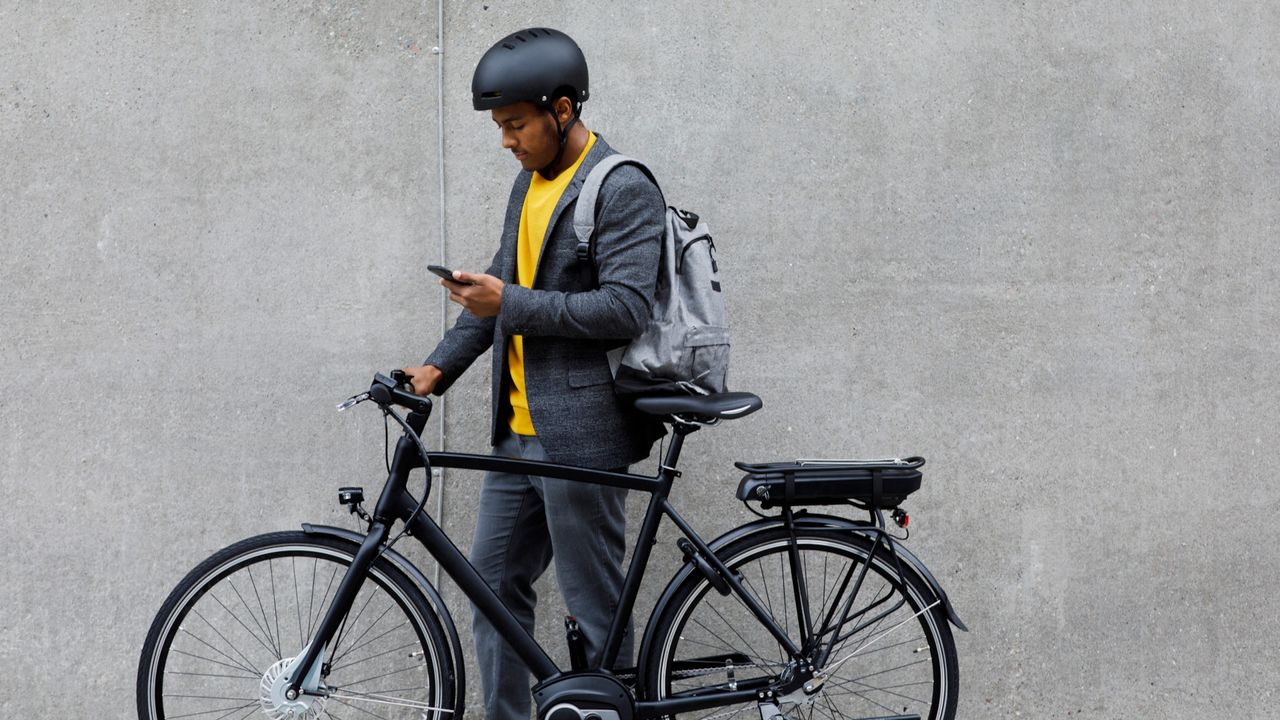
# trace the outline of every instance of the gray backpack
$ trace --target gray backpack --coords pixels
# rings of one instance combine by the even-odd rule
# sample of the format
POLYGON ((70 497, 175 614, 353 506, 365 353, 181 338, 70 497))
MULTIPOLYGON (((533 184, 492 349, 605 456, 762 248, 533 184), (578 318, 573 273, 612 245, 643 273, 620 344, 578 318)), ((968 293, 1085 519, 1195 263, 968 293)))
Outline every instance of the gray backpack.
MULTIPOLYGON (((725 392, 729 359, 729 331, 712 238, 705 223, 701 223, 697 215, 668 206, 655 299, 649 321, 640 336, 608 354, 617 394, 626 397, 684 394, 705 394, 725 392)), ((596 204, 600 188, 607 174, 619 165, 630 164, 639 168, 657 185, 650 170, 638 161, 616 153, 601 160, 588 175, 577 200, 573 222, 577 240, 577 256, 581 262, 592 262, 596 204)))

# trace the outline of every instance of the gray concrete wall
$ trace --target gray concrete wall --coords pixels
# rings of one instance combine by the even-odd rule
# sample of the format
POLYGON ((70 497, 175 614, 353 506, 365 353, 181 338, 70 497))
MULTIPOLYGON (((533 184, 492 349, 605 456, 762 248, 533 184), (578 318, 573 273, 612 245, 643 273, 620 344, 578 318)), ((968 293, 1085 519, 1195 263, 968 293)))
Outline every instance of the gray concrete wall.
MULTIPOLYGON (((731 460, 916 453, 929 457, 925 488, 913 501, 913 547, 941 579, 973 632, 959 635, 963 717, 1267 717, 1280 674, 1275 596, 1280 528, 1276 523, 1277 265, 1280 10, 1268 3, 539 3, 448 3, 444 25, 444 156, 437 154, 436 3, 0 3, 0 489, 8 502, 0 535, 0 717, 129 716, 138 648, 165 593, 200 558, 237 538, 310 520, 347 524, 333 503, 335 486, 378 479, 382 432, 374 412, 337 416, 331 404, 364 386, 371 372, 421 359, 439 336, 442 307, 424 264, 439 260, 442 211, 450 265, 478 269, 493 251, 514 166, 487 117, 469 110, 469 72, 484 49, 505 32, 538 23, 577 37, 593 67, 585 122, 619 148, 651 162, 670 198, 701 212, 716 230, 735 329, 734 387, 760 394, 764 412, 691 438, 678 500, 709 536, 741 520, 731 460), (438 161, 443 160, 447 202, 438 203, 438 161)), ((480 366, 451 392, 444 415, 447 449, 483 451, 488 379, 480 366)), ((447 477, 445 522, 465 546, 479 477, 461 472, 447 477)), ((677 553, 665 542, 653 572, 670 573, 677 553)), ((556 641, 554 603, 544 615, 543 637, 556 641)))

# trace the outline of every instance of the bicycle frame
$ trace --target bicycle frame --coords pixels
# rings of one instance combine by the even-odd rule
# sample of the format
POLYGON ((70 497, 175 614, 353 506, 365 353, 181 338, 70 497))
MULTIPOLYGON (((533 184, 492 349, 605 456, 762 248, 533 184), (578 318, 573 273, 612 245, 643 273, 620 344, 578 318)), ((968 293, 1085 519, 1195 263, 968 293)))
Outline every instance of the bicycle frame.
MULTIPOLYGON (((294 664, 289 691, 296 698, 316 661, 342 625, 370 566, 377 558, 395 521, 407 522, 407 528, 503 637, 541 683, 564 672, 518 621, 431 516, 419 511, 421 504, 406 488, 410 470, 424 466, 416 441, 406 431, 397 444, 388 478, 375 506, 369 528, 324 617, 299 662, 294 664)), ((786 632, 667 500, 674 481, 680 474, 676 467, 685 436, 698 429, 696 425, 677 425, 657 476, 648 476, 591 469, 548 462, 459 453, 427 452, 426 481, 423 503, 431 488, 431 467, 435 467, 528 474, 645 492, 651 494, 602 654, 593 670, 613 671, 662 518, 669 517, 700 555, 796 662, 811 648, 797 646, 786 632)), ((653 717, 766 699, 766 688, 746 688, 685 698, 636 701, 636 717, 653 717)), ((414 412, 405 421, 419 436, 427 419, 424 413, 414 412)), ((801 645, 808 645, 813 631, 812 618, 804 618, 801 624, 801 645)), ((789 528, 793 524, 790 510, 783 515, 789 528)), ((848 620, 845 606, 838 628, 848 620)), ((804 592, 797 583, 794 592, 804 592)), ((878 528, 868 527, 873 535, 878 528)))

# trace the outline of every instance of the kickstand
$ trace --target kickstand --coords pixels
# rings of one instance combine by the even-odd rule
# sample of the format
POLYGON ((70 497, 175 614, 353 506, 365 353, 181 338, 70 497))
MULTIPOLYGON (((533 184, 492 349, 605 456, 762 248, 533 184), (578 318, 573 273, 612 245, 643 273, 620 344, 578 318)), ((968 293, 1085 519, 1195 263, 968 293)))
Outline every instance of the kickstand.
POLYGON ((758 708, 761 720, 786 720, 775 703, 771 701, 762 701, 758 703, 758 708))

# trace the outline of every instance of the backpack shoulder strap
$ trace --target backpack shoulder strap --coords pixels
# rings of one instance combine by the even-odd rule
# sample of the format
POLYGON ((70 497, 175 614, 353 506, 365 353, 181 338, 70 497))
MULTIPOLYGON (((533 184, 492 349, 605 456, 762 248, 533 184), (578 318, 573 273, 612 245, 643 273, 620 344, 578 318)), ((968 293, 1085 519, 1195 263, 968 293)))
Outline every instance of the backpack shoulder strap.
POLYGON ((657 186, 657 182, 649 168, 639 161, 624 155, 616 153, 604 158, 592 168, 585 180, 577 198, 574 214, 573 225, 577 239, 576 255, 579 261, 585 262, 591 258, 591 246, 596 227, 596 211, 600 190, 605 179, 611 171, 622 165, 635 165, 657 186))

